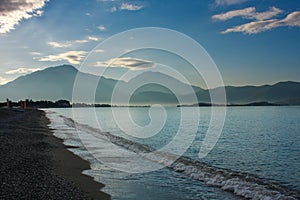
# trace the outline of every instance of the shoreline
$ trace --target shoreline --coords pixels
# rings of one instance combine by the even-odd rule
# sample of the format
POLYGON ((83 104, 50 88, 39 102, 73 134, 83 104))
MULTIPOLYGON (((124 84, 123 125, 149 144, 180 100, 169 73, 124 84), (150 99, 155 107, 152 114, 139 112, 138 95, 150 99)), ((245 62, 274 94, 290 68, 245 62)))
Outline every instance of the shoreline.
MULTIPOLYGON (((110 199, 109 195, 99 190, 105 186, 105 185, 101 183, 97 182, 91 177, 87 175, 81 174, 85 170, 90 169, 90 163, 87 161, 69 151, 65 145, 63 144, 63 140, 52 135, 53 137, 48 138, 50 143, 56 144, 56 147, 52 149, 53 159, 54 165, 53 172, 56 174, 61 176, 67 180, 67 181, 75 183, 87 196, 93 199, 110 199), (65 159, 69 162, 64 162, 65 159)), ((70 148, 76 148, 75 146, 70 148)))
POLYGON ((110 196, 100 190, 105 185, 95 181, 92 177, 82 174, 82 171, 91 168, 89 162, 82 159, 68 150, 61 139, 55 137, 48 125, 50 122, 43 110, 27 110, 24 112, 15 112, 11 110, 0 109, 0 154, 2 159, 0 169, 1 184, 0 187, 0 199, 18 199, 20 198, 33 199, 104 199, 102 200, 110 199, 110 196))

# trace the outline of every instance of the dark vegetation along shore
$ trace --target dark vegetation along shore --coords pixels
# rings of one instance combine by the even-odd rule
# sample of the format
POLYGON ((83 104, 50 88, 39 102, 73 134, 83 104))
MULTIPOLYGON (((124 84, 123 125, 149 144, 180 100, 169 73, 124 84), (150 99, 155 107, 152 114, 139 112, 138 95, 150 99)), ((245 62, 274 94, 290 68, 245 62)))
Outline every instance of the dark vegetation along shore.
MULTIPOLYGON (((25 108, 71 108, 98 107, 150 107, 151 105, 152 104, 146 105, 131 105, 127 106, 104 104, 98 104, 76 103, 71 103, 67 100, 59 100, 54 102, 45 100, 35 101, 30 100, 26 99, 25 101, 13 102, 9 101, 5 102, 0 102, 0 107, 6 108, 10 107, 15 109, 27 107, 25 108)), ((196 104, 191 104, 175 105, 177 104, 172 105, 172 104, 167 106, 186 107, 201 107, 222 106, 232 107, 247 106, 293 106, 288 104, 274 103, 262 101, 258 102, 253 102, 245 104, 228 104, 224 105, 220 104, 214 104, 210 103, 200 102, 196 104)))
POLYGON ((104 185, 94 181, 91 177, 81 174, 82 171, 89 168, 89 163, 68 151, 62 143, 62 141, 53 136, 48 126, 49 121, 46 117, 44 112, 39 110, 25 110, 25 112, 17 112, 6 109, 0 109, 0 155, 1 159, 0 170, 0 199, 110 199, 110 196, 100 191, 104 185))

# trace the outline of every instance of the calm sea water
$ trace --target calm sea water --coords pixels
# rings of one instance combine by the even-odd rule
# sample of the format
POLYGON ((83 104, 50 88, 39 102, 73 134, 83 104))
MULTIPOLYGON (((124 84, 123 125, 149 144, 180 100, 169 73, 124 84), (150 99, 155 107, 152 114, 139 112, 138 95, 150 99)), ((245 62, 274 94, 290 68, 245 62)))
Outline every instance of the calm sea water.
MULTIPOLYGON (((180 124, 180 108, 166 108, 167 117, 165 125, 159 133, 152 137, 145 139, 131 137, 120 130, 112 115, 112 109, 121 117, 127 117, 126 108, 83 108, 67 109, 47 109, 47 115, 51 120, 51 126, 56 129, 55 136, 65 139, 65 144, 82 147, 71 151, 90 161, 92 170, 88 170, 83 173, 93 176, 98 181, 107 185, 102 190, 112 195, 112 199, 238 199, 245 197, 264 199, 276 197, 278 199, 288 199, 289 191, 300 191, 300 107, 228 107, 226 119, 222 134, 213 150, 203 160, 198 157, 199 150, 208 127, 210 118, 210 108, 200 108, 201 118, 195 140, 184 154, 190 162, 185 167, 189 165, 198 169, 190 173, 185 170, 177 170, 176 166, 147 173, 135 174, 129 174, 112 169, 97 161, 83 148, 74 128, 66 122, 66 118, 72 118, 78 123, 87 125, 92 128, 101 129, 101 131, 132 140, 138 144, 145 144, 157 149, 162 147, 170 142, 176 133, 180 124), (204 170, 209 170, 208 174, 202 174, 199 166, 195 166, 193 161, 199 161, 204 162, 204 170)), ((150 121, 148 108, 130 108, 130 114, 135 123, 145 127, 150 121)), ((80 132, 86 132, 86 137, 93 137, 86 128, 80 132)), ((187 111, 194 108, 181 108, 187 111)), ((96 145, 106 145, 105 142, 96 145)), ((185 123, 189 123, 189 119, 186 119, 185 123)))

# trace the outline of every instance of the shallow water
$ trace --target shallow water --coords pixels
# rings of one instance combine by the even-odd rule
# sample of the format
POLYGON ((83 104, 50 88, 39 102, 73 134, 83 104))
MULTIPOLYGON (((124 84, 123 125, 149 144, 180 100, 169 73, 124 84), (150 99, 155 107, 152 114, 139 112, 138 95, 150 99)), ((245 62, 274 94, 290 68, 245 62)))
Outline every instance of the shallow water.
MULTIPOLYGON (((205 169, 214 166, 213 170, 204 176, 195 178, 195 174, 187 173, 187 169, 182 173, 175 172, 178 165, 148 173, 136 174, 129 174, 111 169, 98 162, 83 149, 73 149, 74 153, 78 154, 92 162, 92 170, 83 172, 92 176, 97 180, 106 184, 104 191, 112 195, 113 199, 225 199, 238 199, 239 197, 232 192, 246 197, 259 198, 267 197, 269 191, 264 190, 266 184, 278 187, 285 186, 284 191, 300 190, 300 107, 229 107, 227 111, 226 122, 221 136, 213 150, 203 159, 199 159, 198 154, 209 123, 210 115, 210 108, 200 108, 201 118, 196 138, 188 150, 184 154, 190 161, 197 160, 205 163, 205 169), (231 171, 242 172, 237 181, 231 178, 222 178, 228 175, 231 171), (230 169, 220 174, 223 182, 219 182, 220 176, 212 176, 218 173, 219 168, 230 169), (246 176, 251 177, 251 181, 246 183, 241 181, 246 176), (256 184, 264 181, 261 187, 253 188, 252 182, 256 184), (257 175, 259 179, 255 180, 257 175)), ((146 144, 156 149, 162 147, 173 139, 179 126, 180 118, 180 108, 166 108, 168 116, 163 129, 153 137, 145 139, 138 139, 128 136, 119 129, 112 116, 111 108, 98 108, 94 109, 90 108, 76 108, 73 114, 71 109, 50 109, 56 113, 48 114, 52 122, 52 127, 58 130, 54 133, 59 137, 64 137, 67 144, 78 146, 82 145, 76 136, 74 129, 64 120, 59 115, 71 117, 74 113, 76 122, 109 132, 114 135, 121 136, 139 143, 146 144)), ((129 110, 134 121, 141 126, 146 125, 150 122, 148 108, 133 108, 129 110)), ((125 108, 113 108, 120 116, 125 115, 125 108)), ((96 139, 89 134, 85 134, 91 145, 96 139)), ((273 196, 283 198, 278 193, 273 196)), ((80 131, 85 133, 86 128, 80 131)), ((192 108, 181 108, 187 110, 192 108)), ((107 145, 103 141, 102 145, 107 145)))

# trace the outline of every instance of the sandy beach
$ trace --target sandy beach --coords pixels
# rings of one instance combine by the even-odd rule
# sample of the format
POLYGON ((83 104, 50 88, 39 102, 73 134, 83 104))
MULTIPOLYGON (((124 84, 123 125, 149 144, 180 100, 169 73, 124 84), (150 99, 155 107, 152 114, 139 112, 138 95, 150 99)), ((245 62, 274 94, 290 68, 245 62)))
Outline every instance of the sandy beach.
POLYGON ((48 126, 49 121, 45 116, 45 112, 38 110, 27 110, 24 112, 18 112, 2 109, 0 112, 0 154, 1 158, 0 171, 0 199, 104 199, 110 199, 109 195, 99 191, 105 185, 95 182, 91 177, 81 174, 82 170, 89 169, 89 163, 83 160, 66 149, 61 140, 53 136, 48 126))

